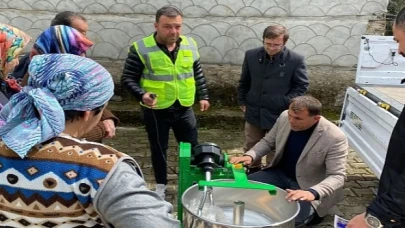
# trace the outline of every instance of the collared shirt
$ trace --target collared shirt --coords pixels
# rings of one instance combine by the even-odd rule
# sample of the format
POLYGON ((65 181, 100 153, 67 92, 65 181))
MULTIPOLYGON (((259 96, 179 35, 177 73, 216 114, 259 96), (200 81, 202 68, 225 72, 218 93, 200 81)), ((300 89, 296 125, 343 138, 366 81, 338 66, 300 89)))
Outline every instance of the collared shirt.
POLYGON ((279 59, 282 55, 285 49, 285 47, 284 47, 275 55, 271 56, 266 52, 265 52, 266 54, 265 59, 265 63, 271 63, 279 59))

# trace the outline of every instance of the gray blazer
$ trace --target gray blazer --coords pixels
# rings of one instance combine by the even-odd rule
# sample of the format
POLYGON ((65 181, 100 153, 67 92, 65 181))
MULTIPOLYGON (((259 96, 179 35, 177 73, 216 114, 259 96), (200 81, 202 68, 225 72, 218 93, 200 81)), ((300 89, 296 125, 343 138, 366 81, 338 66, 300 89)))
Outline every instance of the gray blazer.
MULTIPOLYGON (((344 199, 343 187, 346 174, 346 161, 348 146, 347 139, 343 132, 334 124, 322 117, 312 134, 299 159, 296 166, 296 176, 299 186, 304 190, 311 188, 317 191, 320 196, 320 200, 313 201, 312 204, 320 217, 326 215, 331 208, 344 199)), ((288 109, 282 113, 274 126, 269 133, 250 150, 245 153, 251 156, 255 162, 270 153, 274 155, 272 160, 268 162, 267 168, 276 166, 280 161, 282 157, 287 139, 291 130, 288 118, 288 109)))

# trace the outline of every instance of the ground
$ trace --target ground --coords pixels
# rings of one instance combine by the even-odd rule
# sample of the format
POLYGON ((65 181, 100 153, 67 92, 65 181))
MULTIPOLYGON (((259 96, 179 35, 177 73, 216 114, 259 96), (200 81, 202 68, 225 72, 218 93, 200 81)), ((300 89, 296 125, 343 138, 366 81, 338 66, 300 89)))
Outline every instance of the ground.
MULTIPOLYGON (((356 154, 353 150, 350 150, 348 155, 347 174, 347 180, 345 186, 345 200, 337 206, 345 218, 350 218, 357 214, 364 212, 365 208, 374 196, 374 191, 378 184, 378 180, 367 166, 356 154)), ((105 143, 112 146, 117 149, 134 157, 141 167, 143 171, 147 184, 150 189, 154 189, 154 181, 152 168, 150 158, 149 146, 145 130, 143 128, 125 127, 119 127, 117 131, 117 136, 113 139, 105 141, 105 143)), ((238 130, 199 129, 199 138, 200 142, 213 142, 219 145, 221 149, 232 155, 242 154, 243 136, 243 132, 238 130)), ((177 210, 177 176, 172 170, 178 171, 177 166, 178 154, 173 135, 171 135, 170 147, 168 154, 168 163, 171 169, 168 169, 169 175, 169 186, 166 200, 170 202, 174 205, 174 209, 177 210)), ((327 216, 321 224, 313 227, 333 227, 333 220, 332 216, 327 216)))

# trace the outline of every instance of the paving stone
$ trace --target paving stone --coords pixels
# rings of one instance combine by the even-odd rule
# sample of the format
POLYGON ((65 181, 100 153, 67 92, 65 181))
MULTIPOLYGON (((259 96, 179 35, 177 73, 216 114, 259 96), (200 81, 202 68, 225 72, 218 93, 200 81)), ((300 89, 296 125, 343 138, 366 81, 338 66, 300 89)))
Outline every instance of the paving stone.
POLYGON ((355 181, 362 187, 366 188, 373 187, 378 187, 379 183, 379 180, 366 180, 364 181, 360 180, 355 181))
POLYGON ((373 188, 366 188, 358 189, 352 188, 354 189, 350 189, 358 196, 363 196, 370 195, 374 195, 374 193, 372 189, 373 188))
POLYGON ((362 168, 368 168, 367 164, 363 163, 352 162, 351 164, 350 162, 350 166, 357 169, 362 168))
POLYGON ((355 181, 346 181, 344 187, 347 188, 361 188, 362 186, 358 183, 355 181))
POLYGON ((360 174, 350 174, 352 175, 347 175, 346 180, 348 181, 361 180, 365 180, 364 176, 360 174))
POLYGON ((355 206, 362 205, 367 206, 373 200, 375 196, 373 195, 365 195, 360 197, 356 196, 345 196, 345 202, 346 200, 349 204, 350 205, 344 204, 342 205, 349 206, 355 206))
POLYGON ((361 175, 364 179, 365 180, 378 180, 376 176, 373 174, 361 174, 361 175))
POLYGON ((366 206, 360 205, 358 206, 342 207, 341 209, 345 216, 345 218, 350 218, 358 214, 365 212, 366 208, 366 206))
POLYGON ((348 188, 344 188, 344 193, 345 197, 350 196, 357 196, 352 190, 348 188))
POLYGON ((357 174, 370 174, 370 172, 367 172, 369 171, 365 169, 367 168, 353 168, 349 166, 348 168, 347 166, 347 173, 348 175, 357 174))

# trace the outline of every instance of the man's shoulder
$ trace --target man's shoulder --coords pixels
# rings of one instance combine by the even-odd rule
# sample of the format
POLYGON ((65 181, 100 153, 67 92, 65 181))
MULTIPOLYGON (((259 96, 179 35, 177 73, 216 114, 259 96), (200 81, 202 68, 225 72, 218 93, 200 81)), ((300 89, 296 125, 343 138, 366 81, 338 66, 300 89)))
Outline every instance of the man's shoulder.
POLYGON ((181 42, 185 41, 190 44, 191 41, 193 45, 198 46, 196 40, 191 36, 189 36, 181 35, 179 39, 180 39, 180 43, 183 43, 181 42))
POLYGON ((322 117, 319 124, 321 124, 321 126, 323 129, 324 134, 330 139, 343 140, 347 140, 345 133, 335 124, 323 117, 322 117))
POLYGON ((153 35, 151 34, 152 35, 148 35, 144 37, 140 38, 139 38, 133 42, 133 46, 135 44, 139 44, 138 45, 147 41, 151 39, 152 37, 153 39, 153 35))
POLYGON ((278 124, 282 124, 286 123, 289 124, 288 115, 288 110, 286 110, 282 112, 278 118, 278 120, 276 120, 280 123, 278 124))
POLYGON ((279 118, 284 118, 282 119, 287 118, 288 118, 288 109, 284 111, 280 114, 279 118))

